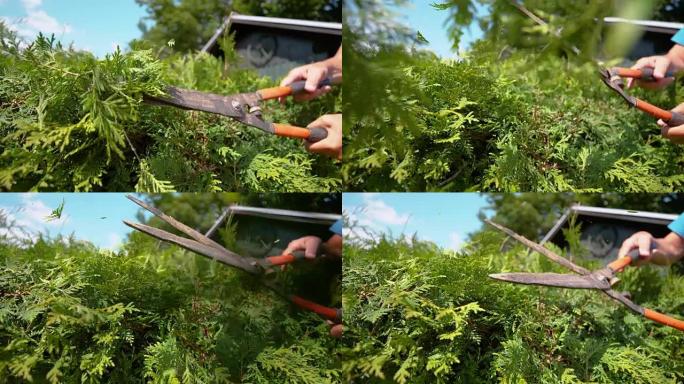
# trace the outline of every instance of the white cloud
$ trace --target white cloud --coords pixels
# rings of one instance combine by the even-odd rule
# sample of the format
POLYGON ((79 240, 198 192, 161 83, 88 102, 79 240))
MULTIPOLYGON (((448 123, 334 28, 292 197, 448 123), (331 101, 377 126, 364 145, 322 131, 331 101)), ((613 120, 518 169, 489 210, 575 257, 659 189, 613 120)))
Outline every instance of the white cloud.
POLYGON ((115 233, 109 233, 107 237, 107 241, 103 247, 114 251, 115 250, 119 248, 123 243, 123 239, 122 238, 119 234, 115 233))
POLYGON ((21 37, 31 39, 41 32, 48 34, 62 35, 71 33, 73 29, 70 25, 61 23, 55 18, 49 15, 45 10, 41 9, 42 4, 42 0, 21 0, 27 16, 14 19, 6 17, 0 17, 7 27, 14 31, 21 37))
POLYGON ((25 9, 35 9, 41 6, 42 4, 42 0, 21 0, 21 2, 23 5, 25 9))
POLYGON ((457 232, 452 232, 449 236, 449 248, 450 248, 457 251, 461 249, 465 243, 464 238, 464 237, 461 233, 457 232))
POLYGON ((364 194, 365 209, 364 214, 370 221, 386 224, 395 225, 403 225, 407 223, 410 217, 408 214, 400 214, 392 207, 387 204, 382 200, 380 200, 378 194, 364 194))

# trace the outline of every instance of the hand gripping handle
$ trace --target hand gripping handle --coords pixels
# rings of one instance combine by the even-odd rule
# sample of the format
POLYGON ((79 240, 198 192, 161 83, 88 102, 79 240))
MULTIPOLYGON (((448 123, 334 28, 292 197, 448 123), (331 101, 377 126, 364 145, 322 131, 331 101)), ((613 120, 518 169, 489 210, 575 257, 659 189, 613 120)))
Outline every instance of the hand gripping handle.
MULTIPOLYGON (((305 90, 306 81, 296 81, 288 85, 268 88, 257 91, 263 100, 273 99, 288 96, 295 94, 304 92, 305 90)), ((341 75, 334 75, 319 82, 318 88, 339 84, 342 79, 341 75)))
POLYGON ((301 260, 305 258, 304 253, 300 252, 297 252, 293 254, 286 254, 277 256, 267 257, 268 262, 273 266, 277 266, 289 264, 293 263, 298 260, 301 260))
POLYGON ((304 139, 312 143, 320 141, 328 137, 328 132, 325 128, 317 127, 309 128, 305 128, 284 124, 280 124, 274 123, 273 128, 274 134, 284 137, 304 139))
POLYGON ((634 249, 624 256, 608 264, 608 267, 615 272, 619 272, 627 266, 635 262, 639 259, 639 249, 634 249))

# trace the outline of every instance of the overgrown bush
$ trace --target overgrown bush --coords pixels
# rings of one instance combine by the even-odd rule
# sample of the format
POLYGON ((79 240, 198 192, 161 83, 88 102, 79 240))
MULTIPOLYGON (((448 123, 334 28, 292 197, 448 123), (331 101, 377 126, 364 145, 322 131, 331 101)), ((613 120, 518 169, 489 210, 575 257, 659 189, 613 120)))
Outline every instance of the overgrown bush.
MULTIPOLYGON (((676 383, 684 381, 684 354, 681 348, 684 338, 681 331, 659 325, 631 312, 599 292, 524 286, 495 281, 488 278, 487 274, 508 271, 544 271, 567 272, 540 255, 530 254, 520 246, 507 246, 502 250, 504 238, 497 233, 486 231, 476 236, 463 251, 457 252, 438 248, 434 244, 413 239, 397 240, 381 237, 375 241, 345 245, 344 272, 345 346, 342 350, 344 380, 351 382, 378 383, 676 383)), ((684 277, 672 270, 645 267, 628 269, 621 276, 620 289, 631 291, 637 303, 680 317, 684 311, 684 277)), ((592 270, 599 266, 596 262, 578 261, 592 270)))
MULTIPOLYGON (((21 49, 18 41, 3 37, 0 49, 0 189, 17 191, 144 191, 148 192, 181 191, 270 191, 315 192, 336 190, 340 183, 338 166, 328 159, 306 153, 300 141, 275 137, 229 119, 215 115, 147 105, 142 102, 143 94, 161 95, 167 85, 225 94, 248 92, 274 85, 271 80, 241 69, 230 59, 226 62, 206 54, 173 55, 160 61, 152 51, 115 52, 100 60, 89 53, 66 49, 52 39, 40 35, 30 46, 21 49)), ((308 103, 280 105, 274 102, 264 108, 266 118, 278 122, 306 125, 322 114, 335 112, 338 94, 308 103)), ((227 57, 231 57, 231 38, 223 42, 227 57)))
MULTIPOLYGON (((335 350, 337 342, 328 335, 329 328, 317 315, 297 309, 246 274, 174 247, 164 246, 148 237, 136 236, 121 252, 113 253, 73 239, 41 239, 33 245, 0 243, 0 383, 310 383, 339 383, 339 362, 335 350)), ((283 273, 283 284, 296 292, 307 295, 307 286, 289 272, 283 273)))
MULTIPOLYGON (((344 174, 350 189, 412 191, 428 190, 535 191, 582 191, 663 192, 677 190, 684 184, 684 149, 662 138, 653 118, 630 108, 601 82, 595 64, 584 64, 558 57, 532 55, 528 52, 509 53, 483 43, 467 59, 458 62, 441 60, 429 54, 417 54, 404 62, 401 69, 408 82, 399 88, 382 88, 388 106, 380 106, 377 113, 356 116, 348 125, 352 132, 345 153, 344 174), (403 105, 406 112, 415 115, 415 124, 392 111, 394 104, 403 105)), ((662 107, 674 107, 678 100, 673 93, 636 93, 644 98, 662 107)), ((377 66, 382 66, 382 58, 378 58, 377 66)))

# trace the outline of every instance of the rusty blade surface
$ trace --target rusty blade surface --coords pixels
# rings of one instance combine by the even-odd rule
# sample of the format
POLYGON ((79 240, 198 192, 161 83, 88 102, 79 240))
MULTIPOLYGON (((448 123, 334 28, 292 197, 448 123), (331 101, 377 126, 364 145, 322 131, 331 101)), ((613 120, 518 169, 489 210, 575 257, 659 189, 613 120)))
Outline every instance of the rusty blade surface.
POLYGON ((166 89, 167 96, 159 97, 146 96, 144 99, 147 104, 172 106, 183 109, 202 111, 237 118, 243 117, 245 113, 244 108, 258 104, 258 95, 254 94, 242 94, 227 96, 179 88, 171 86, 166 89))
POLYGON ((609 282, 598 278, 593 274, 581 276, 577 275, 552 273, 500 273, 498 274, 489 274, 491 278, 503 281, 521 284, 549 286, 566 288, 581 289, 598 289, 603 290, 612 288, 609 282))
POLYGON ((148 226, 143 224, 135 223, 123 220, 126 225, 160 240, 174 244, 188 250, 216 260, 224 264, 238 268, 250 273, 255 274, 260 273, 261 269, 258 266, 245 263, 243 259, 234 257, 232 253, 224 249, 220 249, 200 243, 194 240, 178 236, 157 228, 148 226))
POLYGON ((637 103, 637 99, 634 97, 627 94, 622 87, 623 82, 621 78, 612 75, 608 69, 604 68, 600 68, 599 71, 601 75, 602 81, 611 89, 619 95, 632 107, 636 107, 637 103))

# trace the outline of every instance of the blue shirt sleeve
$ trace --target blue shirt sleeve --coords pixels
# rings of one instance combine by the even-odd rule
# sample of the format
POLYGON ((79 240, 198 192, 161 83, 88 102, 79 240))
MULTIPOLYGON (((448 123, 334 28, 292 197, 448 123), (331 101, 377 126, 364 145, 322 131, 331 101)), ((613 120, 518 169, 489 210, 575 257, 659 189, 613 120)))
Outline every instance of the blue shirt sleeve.
POLYGON ((684 214, 681 214, 680 216, 668 225, 668 228, 673 232, 677 234, 682 237, 684 237, 684 214))
POLYGON ((342 236, 342 232, 343 226, 342 219, 340 219, 334 223, 330 228, 330 231, 334 233, 335 234, 342 236))
POLYGON ((684 45, 684 29, 681 29, 673 36, 671 40, 675 43, 680 45, 684 45))

